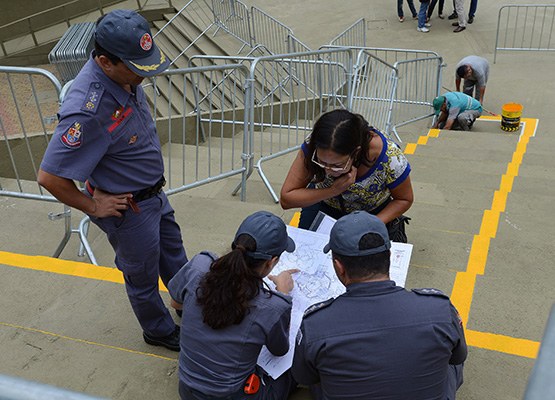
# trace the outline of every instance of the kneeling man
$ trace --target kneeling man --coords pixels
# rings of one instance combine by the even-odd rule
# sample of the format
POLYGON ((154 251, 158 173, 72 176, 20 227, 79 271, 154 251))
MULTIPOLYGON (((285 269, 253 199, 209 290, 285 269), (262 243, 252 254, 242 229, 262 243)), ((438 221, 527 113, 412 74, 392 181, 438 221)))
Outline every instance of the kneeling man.
POLYGON ((452 129, 460 129, 466 131, 470 130, 474 122, 481 114, 483 110, 482 106, 479 101, 463 93, 457 92, 449 92, 437 97, 433 101, 433 105, 436 117, 439 114, 432 128, 449 130, 452 129))

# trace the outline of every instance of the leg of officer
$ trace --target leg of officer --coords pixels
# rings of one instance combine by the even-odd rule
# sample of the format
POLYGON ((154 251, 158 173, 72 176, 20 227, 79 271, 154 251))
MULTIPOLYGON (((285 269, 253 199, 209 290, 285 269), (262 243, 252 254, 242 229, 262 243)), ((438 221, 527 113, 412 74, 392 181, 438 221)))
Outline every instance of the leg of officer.
POLYGON ((168 282, 180 269, 188 261, 185 249, 184 250, 181 231, 179 226, 175 220, 175 213, 168 200, 167 195, 163 192, 158 195, 162 203, 160 227, 160 250, 159 273, 163 283, 167 286, 168 282))
POLYGON ((110 242, 116 253, 116 265, 123 273, 126 284, 126 290, 134 312, 144 332, 150 335, 158 337, 170 335, 175 330, 175 324, 159 293, 158 281, 159 277, 160 239, 161 203, 159 198, 154 197, 140 202, 141 213, 134 213, 131 209, 127 210, 121 218, 112 217, 99 219, 95 218, 90 219, 99 225, 106 233, 110 242))

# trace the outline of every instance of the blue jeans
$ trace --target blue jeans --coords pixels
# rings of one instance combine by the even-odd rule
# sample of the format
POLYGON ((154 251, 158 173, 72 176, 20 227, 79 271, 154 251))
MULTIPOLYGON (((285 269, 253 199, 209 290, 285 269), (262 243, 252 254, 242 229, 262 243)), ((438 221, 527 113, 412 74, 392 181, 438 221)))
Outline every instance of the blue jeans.
MULTIPOLYGON (((399 18, 404 16, 403 9, 402 4, 403 6, 403 0, 397 0, 397 9, 399 18)), ((413 17, 415 17, 417 14, 413 1, 414 0, 407 0, 408 5, 413 17)))
POLYGON ((427 15, 427 11, 429 3, 430 2, 422 2, 420 5, 420 9, 418 15, 418 28, 422 28, 425 26, 427 15))

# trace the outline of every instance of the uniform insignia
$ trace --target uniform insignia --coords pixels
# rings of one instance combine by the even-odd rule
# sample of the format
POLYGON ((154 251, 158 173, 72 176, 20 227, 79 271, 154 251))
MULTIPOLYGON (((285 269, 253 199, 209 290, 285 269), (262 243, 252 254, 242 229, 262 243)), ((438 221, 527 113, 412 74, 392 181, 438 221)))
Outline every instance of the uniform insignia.
POLYGON ((297 345, 300 345, 302 341, 303 338, 302 329, 299 329, 297 333, 296 339, 297 345))
POLYGON ((82 143, 81 137, 83 132, 82 124, 76 121, 75 121, 65 133, 61 137, 62 143, 66 146, 70 148, 74 148, 79 147, 82 143))
POLYGON ((462 328, 463 324, 462 319, 459 312, 458 311, 457 309, 457 317, 459 321, 459 324, 462 328))
POLYGON ((122 106, 115 108, 114 112, 111 117, 112 120, 117 120, 123 111, 124 107, 122 106))
POLYGON ((86 94, 85 100, 81 108, 81 110, 89 112, 95 113, 99 107, 100 101, 102 96, 104 92, 104 87, 98 82, 91 82, 88 90, 86 94))
POLYGON ((146 33, 141 37, 140 44, 142 49, 146 51, 150 50, 152 46, 152 40, 151 36, 147 33, 146 33))
POLYGON ((138 134, 135 134, 129 139, 128 144, 129 145, 131 145, 135 143, 138 137, 138 134))
POLYGON ((117 119, 108 129, 108 130, 110 133, 120 125, 127 117, 131 112, 132 110, 133 109, 129 108, 127 110, 120 115, 117 119))
POLYGON ((418 294, 425 295, 433 295, 449 298, 448 296, 438 289, 427 288, 425 289, 412 289, 412 291, 418 294))
POLYGON ((329 305, 334 301, 334 297, 323 302, 317 303, 310 306, 306 309, 303 316, 305 317, 310 314, 328 306, 329 305))

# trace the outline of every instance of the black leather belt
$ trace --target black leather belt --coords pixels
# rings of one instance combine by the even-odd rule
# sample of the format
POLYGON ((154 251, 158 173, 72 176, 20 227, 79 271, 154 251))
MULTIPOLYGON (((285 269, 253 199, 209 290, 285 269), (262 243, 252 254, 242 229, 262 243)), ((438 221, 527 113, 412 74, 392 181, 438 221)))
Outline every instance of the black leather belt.
MULTIPOLYGON (((163 175, 157 183, 150 187, 133 192, 133 201, 136 203, 150 198, 162 192, 162 188, 167 183, 163 175)), ((87 190, 91 196, 95 194, 94 193, 95 188, 87 179, 86 184, 87 190)))

